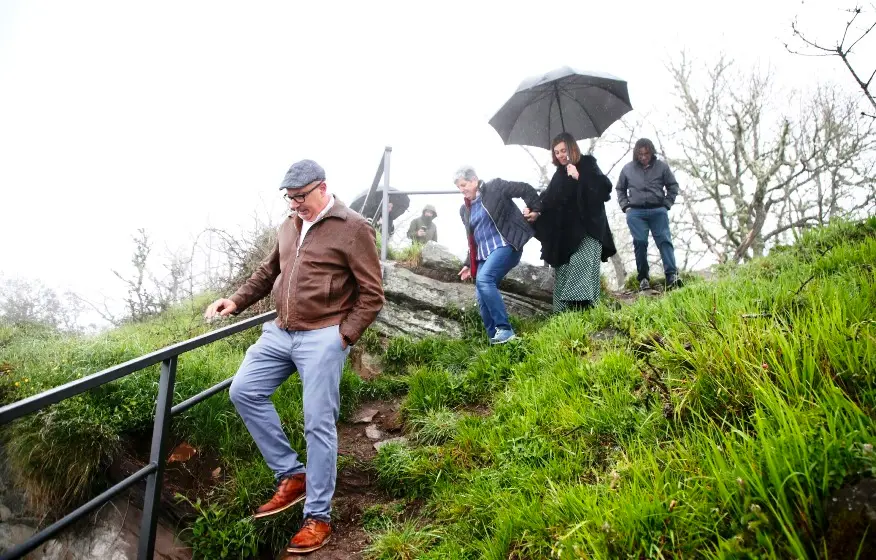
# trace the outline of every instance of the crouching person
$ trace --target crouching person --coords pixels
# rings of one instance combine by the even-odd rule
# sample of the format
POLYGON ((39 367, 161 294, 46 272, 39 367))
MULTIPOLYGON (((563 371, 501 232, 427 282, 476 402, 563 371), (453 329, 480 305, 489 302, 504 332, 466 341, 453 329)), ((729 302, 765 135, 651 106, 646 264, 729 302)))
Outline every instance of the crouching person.
POLYGON ((464 203, 460 208, 460 215, 467 232, 469 251, 465 265, 458 274, 463 281, 474 277, 479 310, 491 344, 502 344, 515 337, 505 306, 498 287, 504 277, 520 262, 523 247, 535 234, 529 222, 536 220, 542 206, 537 192, 530 184, 495 179, 488 182, 481 181, 473 168, 466 166, 459 169, 454 176, 454 183, 463 195, 464 203), (528 207, 522 213, 513 202, 513 198, 522 198, 528 207))

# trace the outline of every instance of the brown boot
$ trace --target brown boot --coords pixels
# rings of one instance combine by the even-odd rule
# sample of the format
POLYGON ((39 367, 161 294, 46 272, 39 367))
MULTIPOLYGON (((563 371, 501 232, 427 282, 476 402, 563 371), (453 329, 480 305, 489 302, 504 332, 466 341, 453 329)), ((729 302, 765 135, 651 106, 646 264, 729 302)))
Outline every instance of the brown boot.
POLYGON ((332 529, 329 523, 312 518, 307 518, 299 531, 290 541, 289 545, 286 549, 288 553, 299 554, 309 553, 325 546, 330 540, 332 529))
POLYGON ((287 477, 281 480, 273 497, 266 503, 258 508, 252 517, 256 518, 260 518, 272 515, 283 511, 305 499, 306 483, 306 475, 302 473, 287 477))

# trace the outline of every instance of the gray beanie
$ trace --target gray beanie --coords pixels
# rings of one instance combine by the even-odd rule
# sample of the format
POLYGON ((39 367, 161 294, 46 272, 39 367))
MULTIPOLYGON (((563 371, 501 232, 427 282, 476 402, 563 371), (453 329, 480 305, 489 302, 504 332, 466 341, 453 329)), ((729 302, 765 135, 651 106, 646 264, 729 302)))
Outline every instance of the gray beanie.
POLYGON ((325 181, 325 171, 319 164, 312 160, 307 159, 296 162, 292 165, 287 172, 279 189, 299 189, 315 181, 325 181))

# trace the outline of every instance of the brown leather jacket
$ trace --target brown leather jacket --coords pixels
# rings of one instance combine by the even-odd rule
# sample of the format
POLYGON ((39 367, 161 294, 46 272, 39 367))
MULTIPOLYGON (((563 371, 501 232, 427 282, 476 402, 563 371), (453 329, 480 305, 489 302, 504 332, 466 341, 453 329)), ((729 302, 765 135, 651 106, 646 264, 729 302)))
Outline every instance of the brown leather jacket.
POLYGON ((237 305, 236 314, 272 292, 278 313, 277 326, 289 330, 311 330, 340 324, 340 333, 352 344, 358 340, 364 331, 376 318, 384 303, 380 261, 377 253, 374 230, 363 218, 335 198, 333 206, 324 217, 311 227, 299 249, 298 242, 302 220, 294 213, 280 226, 277 243, 268 257, 230 299, 237 305))

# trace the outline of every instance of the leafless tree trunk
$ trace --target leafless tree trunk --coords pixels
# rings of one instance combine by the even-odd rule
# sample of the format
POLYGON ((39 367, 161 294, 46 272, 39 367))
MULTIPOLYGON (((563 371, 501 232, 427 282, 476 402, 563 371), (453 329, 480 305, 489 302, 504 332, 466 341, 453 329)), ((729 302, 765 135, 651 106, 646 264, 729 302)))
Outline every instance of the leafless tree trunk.
POLYGON ((677 142, 680 154, 668 158, 671 164, 685 175, 688 183, 683 192, 686 224, 718 262, 736 262, 763 255, 768 247, 807 226, 825 223, 834 217, 858 215, 873 204, 873 154, 876 147, 876 132, 871 122, 863 124, 856 118, 849 118, 855 103, 834 90, 822 89, 809 99, 794 96, 782 100, 781 107, 773 102, 771 77, 768 72, 735 73, 730 62, 722 58, 702 76, 697 72, 683 53, 680 60, 670 65, 669 70, 674 80, 680 133, 677 142), (789 108, 802 102, 802 115, 794 115, 789 108))

